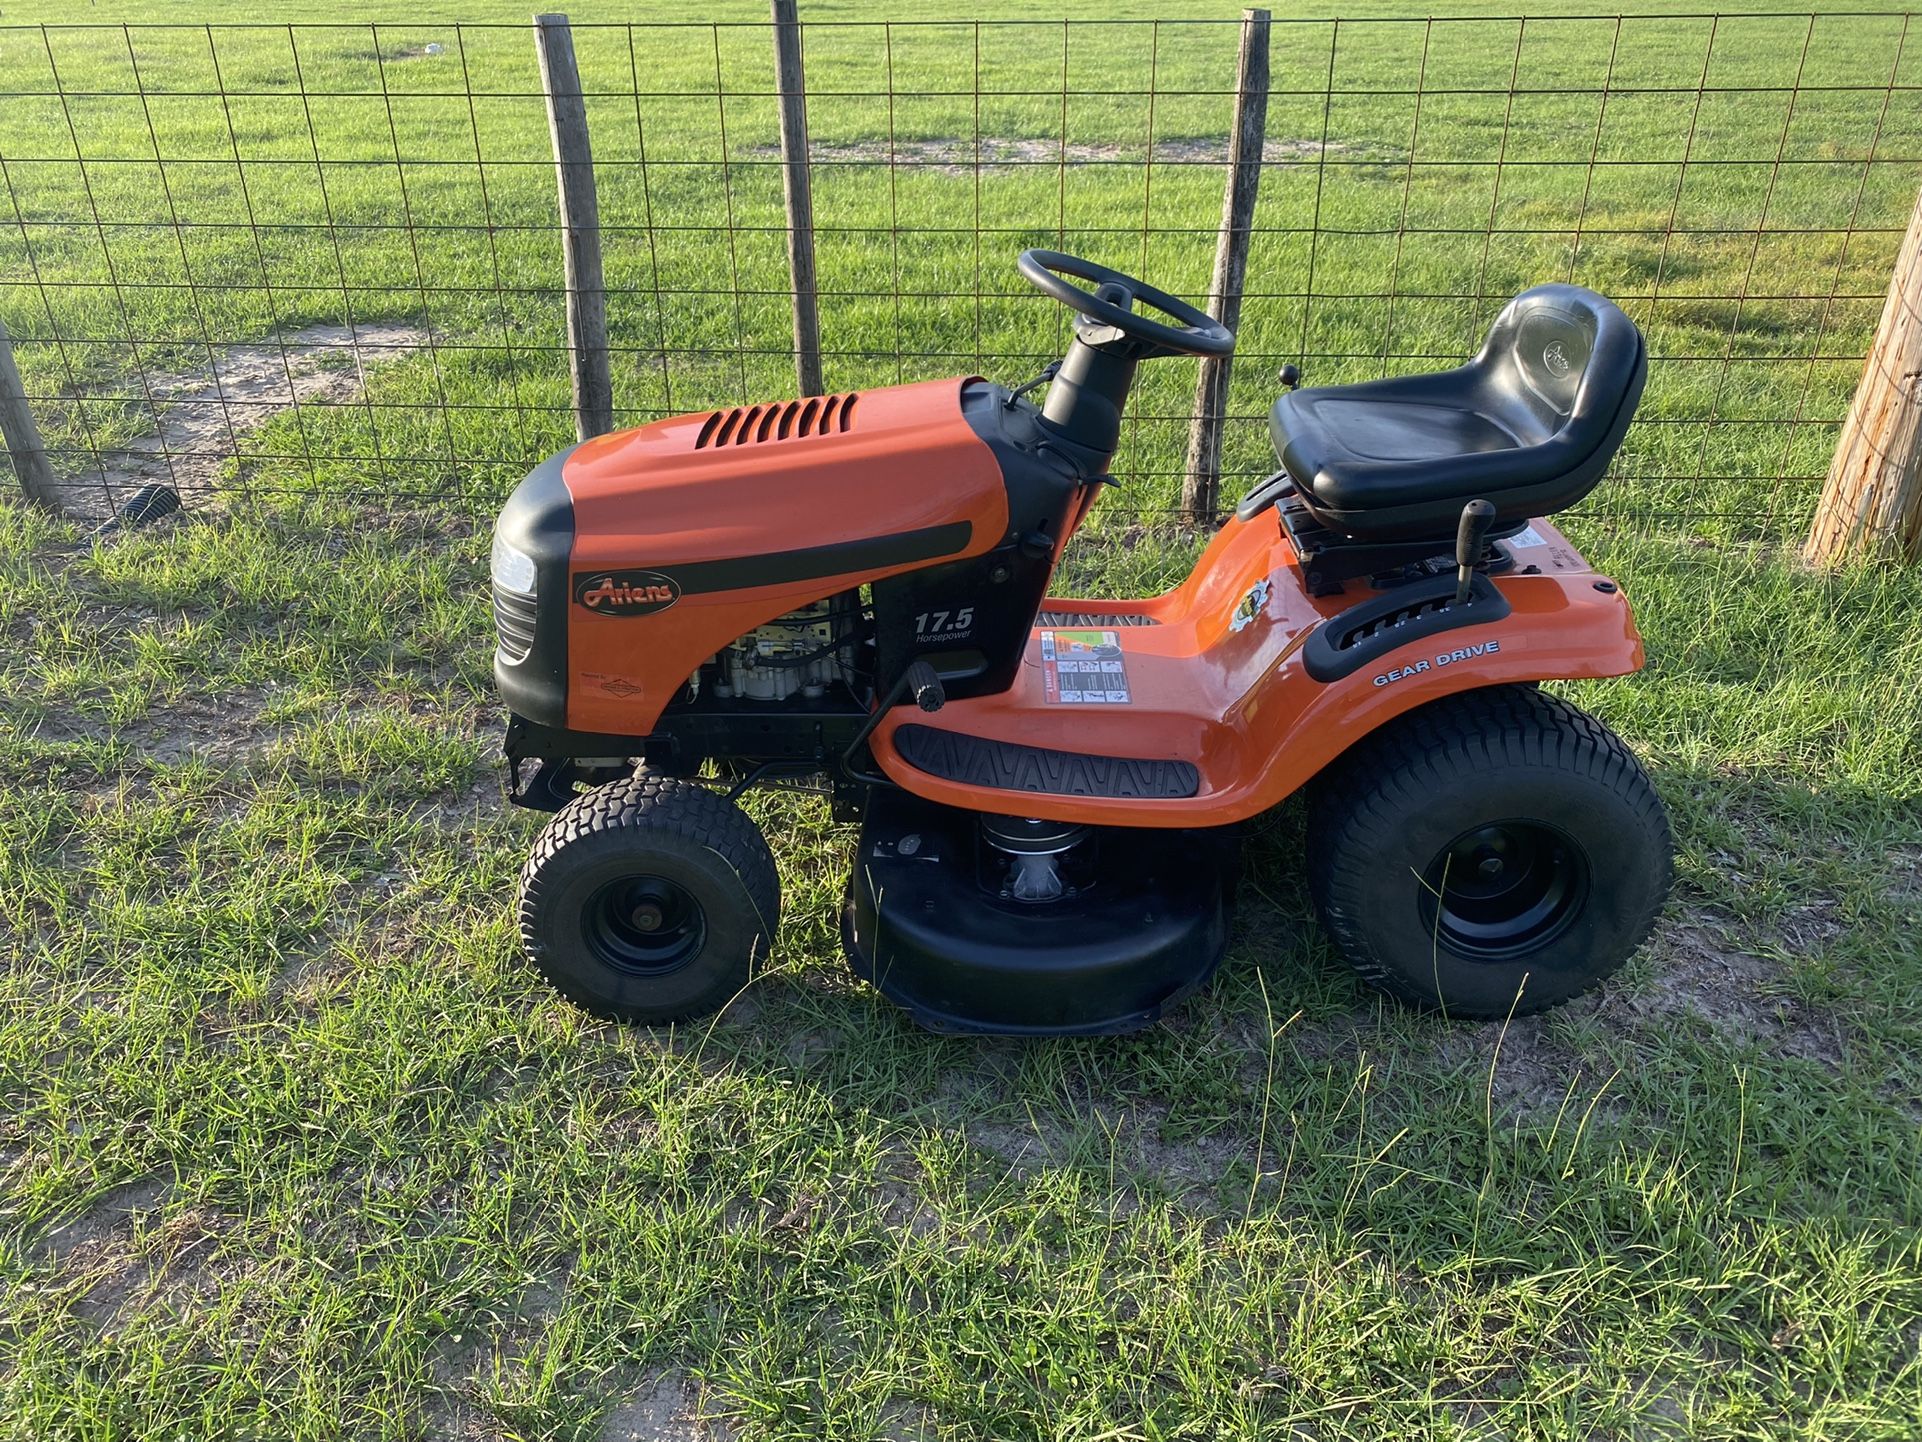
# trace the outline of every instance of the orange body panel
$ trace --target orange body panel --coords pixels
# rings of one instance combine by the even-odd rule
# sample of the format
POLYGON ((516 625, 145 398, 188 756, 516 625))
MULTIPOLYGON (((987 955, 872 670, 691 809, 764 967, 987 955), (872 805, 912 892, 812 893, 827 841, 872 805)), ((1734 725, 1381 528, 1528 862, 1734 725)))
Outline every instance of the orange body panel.
POLYGON ((937 802, 978 810, 1106 825, 1201 827, 1243 821, 1279 803, 1354 742, 1392 718, 1442 695, 1505 682, 1618 675, 1640 669, 1643 649, 1624 596, 1543 520, 1513 541, 1519 571, 1495 579, 1513 609, 1507 618, 1413 641, 1349 675, 1325 684, 1308 675, 1299 652, 1314 626, 1374 592, 1353 583, 1345 594, 1319 598, 1308 595, 1276 512, 1272 508, 1250 522, 1229 521, 1180 587, 1147 601, 1049 600, 1050 611, 1151 614, 1159 624, 1116 628, 1131 699, 1127 705, 1051 703, 1044 682, 1040 628, 1032 634, 1015 686, 1003 694, 952 701, 933 717, 899 707, 880 723, 871 745, 882 770, 905 789, 937 802), (1082 754, 1192 762, 1202 777, 1198 794, 1180 799, 1111 798, 1011 792, 940 780, 905 763, 892 740, 904 723, 1082 754), (1271 584, 1266 604, 1238 631, 1232 625, 1238 607, 1264 579, 1271 584), (1451 653, 1492 641, 1499 649, 1456 659, 1451 653))
MULTIPOLYGON (((696 446, 714 413, 671 418, 586 442, 569 456, 562 474, 574 506, 576 534, 569 583, 593 573, 753 558, 966 523, 966 540, 941 560, 977 555, 1003 541, 1008 525, 1006 492, 998 462, 962 416, 961 393, 966 377, 863 392, 847 431, 696 446)), ((685 680, 702 662, 751 629, 838 590, 931 564, 923 560, 775 583, 682 594, 670 607, 648 615, 602 615, 570 605, 567 725, 582 731, 645 734, 685 680)))

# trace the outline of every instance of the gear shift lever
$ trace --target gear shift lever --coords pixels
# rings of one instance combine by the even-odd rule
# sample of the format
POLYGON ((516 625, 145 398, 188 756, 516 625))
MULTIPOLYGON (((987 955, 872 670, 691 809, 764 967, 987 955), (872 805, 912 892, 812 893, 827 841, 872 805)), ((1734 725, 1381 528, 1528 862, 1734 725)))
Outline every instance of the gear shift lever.
POLYGON ((1487 534, 1494 523, 1496 512, 1494 506, 1484 498, 1469 501, 1461 513, 1456 542, 1457 581, 1455 605, 1465 604, 1469 599, 1474 568, 1481 558, 1487 534))

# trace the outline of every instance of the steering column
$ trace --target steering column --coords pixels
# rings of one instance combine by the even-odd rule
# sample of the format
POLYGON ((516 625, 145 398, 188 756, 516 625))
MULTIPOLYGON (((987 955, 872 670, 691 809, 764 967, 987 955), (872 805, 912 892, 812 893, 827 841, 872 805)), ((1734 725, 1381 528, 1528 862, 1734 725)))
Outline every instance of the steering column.
POLYGON ((1193 305, 1129 275, 1091 261, 1053 251, 1030 249, 1020 254, 1019 270, 1031 284, 1077 312, 1075 335, 1042 406, 1041 424, 1051 443, 1069 455, 1089 477, 1105 473, 1119 443, 1120 421, 1137 366, 1142 360, 1171 355, 1228 356, 1235 344, 1233 333, 1193 305), (1132 309, 1137 301, 1180 324, 1166 324, 1132 309), (1094 283, 1093 291, 1075 284, 1069 277, 1094 283))

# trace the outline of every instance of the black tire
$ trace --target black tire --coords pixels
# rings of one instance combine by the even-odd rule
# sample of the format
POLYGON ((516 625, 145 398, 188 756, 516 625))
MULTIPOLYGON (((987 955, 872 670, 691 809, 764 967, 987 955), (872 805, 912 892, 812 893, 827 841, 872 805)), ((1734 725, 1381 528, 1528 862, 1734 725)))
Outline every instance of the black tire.
POLYGON ((1557 697, 1514 685, 1464 693, 1421 707, 1358 744, 1317 781, 1311 797, 1306 843, 1308 883, 1325 929, 1365 981, 1412 1005, 1474 1020, 1537 1013, 1588 991, 1618 969, 1648 936, 1672 883, 1672 839, 1663 806, 1640 762, 1608 728, 1557 697))
POLYGON ((753 964, 767 956, 779 922, 779 885, 773 858, 757 826, 731 801, 694 783, 643 770, 577 797, 544 828, 521 874, 518 916, 526 956, 564 996, 585 1010, 610 1019, 658 1024, 696 1018, 720 1008, 746 984, 753 964))

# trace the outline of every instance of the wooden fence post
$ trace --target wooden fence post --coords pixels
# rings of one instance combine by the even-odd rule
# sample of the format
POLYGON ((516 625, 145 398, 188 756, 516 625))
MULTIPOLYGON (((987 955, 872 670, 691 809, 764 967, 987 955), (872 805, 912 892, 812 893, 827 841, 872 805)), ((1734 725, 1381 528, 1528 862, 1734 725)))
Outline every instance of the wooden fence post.
POLYGON ((613 400, 607 346, 606 307, 595 182, 585 104, 567 16, 542 13, 534 17, 535 39, 555 158, 562 228, 574 413, 578 438, 585 440, 613 429, 613 400))
MULTIPOLYGON (((1235 118, 1229 141, 1228 170, 1208 311, 1231 330, 1238 329, 1265 139, 1265 121, 1269 88, 1269 11, 1265 9, 1244 9, 1239 51, 1235 118)), ((1223 427, 1228 404, 1232 356, 1201 359, 1183 483, 1182 508, 1191 524, 1212 520, 1218 511, 1223 427)))
POLYGON ((1854 556, 1884 555, 1907 561, 1922 559, 1922 197, 1920 193, 1897 259, 1886 302, 1864 370, 1845 421, 1804 550, 1805 559, 1816 564, 1833 564, 1854 556))
POLYGON ((28 403, 25 388, 15 362, 9 336, 4 323, 0 323, 0 431, 26 499, 32 504, 50 510, 57 510, 56 481, 44 444, 28 403))
POLYGON ((802 36, 794 0, 771 0, 788 234, 788 253, 793 291, 793 334, 797 382, 801 395, 812 396, 824 393, 821 360, 802 36))

